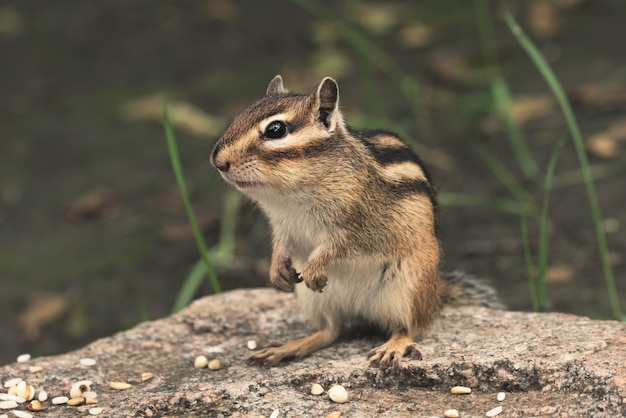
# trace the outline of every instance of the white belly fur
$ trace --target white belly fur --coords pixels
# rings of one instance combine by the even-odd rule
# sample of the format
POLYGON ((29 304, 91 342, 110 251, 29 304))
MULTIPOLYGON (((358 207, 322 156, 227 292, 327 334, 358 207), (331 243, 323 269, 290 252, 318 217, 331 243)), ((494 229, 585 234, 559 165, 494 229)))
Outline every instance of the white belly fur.
MULTIPOLYGON (((384 261, 379 258, 362 256, 353 260, 345 261, 332 266, 328 271, 328 282, 322 293, 314 292, 301 283, 296 286, 296 292, 299 303, 314 325, 320 328, 332 327, 337 328, 342 328, 348 323, 360 320, 379 326, 383 330, 391 331, 409 326, 412 300, 411 292, 407 292, 407 279, 404 271, 400 270, 393 279, 386 281, 381 280, 381 267, 384 261)), ((297 271, 302 271, 302 260, 293 260, 297 271)))

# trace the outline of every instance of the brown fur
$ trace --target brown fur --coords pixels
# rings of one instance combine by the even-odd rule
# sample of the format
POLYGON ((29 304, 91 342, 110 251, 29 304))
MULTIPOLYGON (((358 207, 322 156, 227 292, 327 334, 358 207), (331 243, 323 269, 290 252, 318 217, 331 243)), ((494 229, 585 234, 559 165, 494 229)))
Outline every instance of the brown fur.
POLYGON ((435 192, 427 171, 417 156, 395 134, 384 131, 354 131, 347 127, 338 108, 338 90, 336 82, 328 77, 322 80, 312 95, 289 94, 278 76, 269 83, 266 96, 246 108, 235 117, 215 147, 211 160, 225 179, 259 204, 268 217, 273 231, 273 251, 270 272, 270 281, 283 290, 296 289, 300 303, 320 331, 309 337, 259 351, 252 357, 251 361, 273 366, 284 360, 303 357, 318 349, 330 345, 348 324, 361 321, 376 325, 391 336, 388 342, 370 353, 371 365, 383 367, 399 367, 403 355, 420 356, 413 339, 430 326, 441 303, 462 299, 465 291, 479 297, 479 286, 465 286, 457 276, 441 281, 439 276, 440 250, 437 236, 438 214, 435 192), (274 138, 266 127, 282 124, 284 136, 274 138))

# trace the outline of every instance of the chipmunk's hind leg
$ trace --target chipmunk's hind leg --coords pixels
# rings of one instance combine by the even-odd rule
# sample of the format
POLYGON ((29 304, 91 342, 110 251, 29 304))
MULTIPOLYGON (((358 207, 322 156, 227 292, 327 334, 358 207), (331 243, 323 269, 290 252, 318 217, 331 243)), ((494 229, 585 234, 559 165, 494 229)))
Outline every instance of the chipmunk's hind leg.
POLYGON ((422 357, 414 340, 415 336, 411 336, 405 331, 399 331, 393 333, 391 337, 386 343, 379 347, 372 349, 368 356, 371 367, 390 368, 400 368, 402 358, 406 356, 420 361, 422 357))
POLYGON ((250 357, 249 362, 253 364, 268 366, 272 367, 276 366, 282 361, 299 360, 322 348, 329 346, 338 338, 339 332, 329 329, 323 329, 309 336, 303 338, 290 341, 281 346, 275 347, 269 347, 261 350, 250 357))

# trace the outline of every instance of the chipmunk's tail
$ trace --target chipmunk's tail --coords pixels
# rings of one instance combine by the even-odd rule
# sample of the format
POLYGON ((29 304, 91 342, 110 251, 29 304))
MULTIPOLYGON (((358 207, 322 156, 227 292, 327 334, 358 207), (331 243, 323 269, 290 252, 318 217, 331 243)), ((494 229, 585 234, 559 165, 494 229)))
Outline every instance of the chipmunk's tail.
POLYGON ((442 307, 449 306, 458 306, 469 305, 480 306, 495 309, 506 309, 506 307, 499 298, 494 288, 485 281, 474 276, 458 271, 441 273, 441 283, 440 290, 442 307))

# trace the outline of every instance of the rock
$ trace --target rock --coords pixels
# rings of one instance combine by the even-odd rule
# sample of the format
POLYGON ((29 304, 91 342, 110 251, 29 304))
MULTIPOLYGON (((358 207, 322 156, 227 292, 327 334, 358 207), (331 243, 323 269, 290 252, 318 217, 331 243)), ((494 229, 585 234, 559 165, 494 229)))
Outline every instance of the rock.
MULTIPOLYGON (((239 417, 269 415, 278 408, 282 416, 326 416, 336 410, 343 416, 442 416, 445 410, 457 409, 461 416, 482 416, 500 403, 507 417, 542 416, 554 414, 561 416, 626 416, 626 324, 613 321, 596 321, 571 315, 492 311, 484 308, 468 307, 444 310, 436 327, 418 343, 424 360, 405 360, 401 370, 384 370, 368 367, 366 356, 370 349, 384 342, 383 337, 351 335, 299 362, 268 368, 249 366, 246 361, 250 354, 245 342, 254 338, 262 348, 268 344, 304 336, 313 331, 298 311, 294 296, 268 289, 234 291, 201 299, 185 310, 162 320, 147 322, 64 355, 37 358, 36 362, 44 367, 45 373, 30 374, 27 364, 15 363, 0 367, 0 382, 19 376, 35 387, 46 389, 51 398, 65 394, 77 379, 89 379, 98 397, 103 416, 132 416, 239 417), (311 383, 318 383, 327 388, 340 383, 349 391, 351 401, 345 404, 334 404, 328 398, 310 395, 311 383), (223 368, 215 371, 193 368, 195 356, 219 351, 223 368), (450 394, 450 387, 458 385, 472 387, 472 394, 460 397, 450 394), (120 392, 109 388, 109 381, 124 381, 133 385, 129 390, 120 392), (97 359, 97 367, 83 368, 78 361, 85 357, 97 359), (496 400, 496 393, 506 391, 507 398, 501 403, 496 400), (153 373, 152 380, 142 381, 142 373, 153 373)), ((36 417, 86 416, 88 406, 53 405, 48 400, 36 417)))

